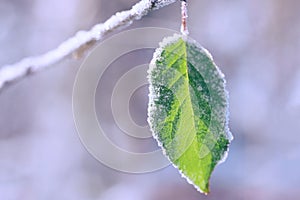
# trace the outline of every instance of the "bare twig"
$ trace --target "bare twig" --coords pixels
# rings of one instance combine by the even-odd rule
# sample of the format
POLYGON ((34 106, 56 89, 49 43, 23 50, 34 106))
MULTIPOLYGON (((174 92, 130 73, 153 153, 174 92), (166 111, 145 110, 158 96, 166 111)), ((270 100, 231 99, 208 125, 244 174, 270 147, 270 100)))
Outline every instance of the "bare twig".
POLYGON ((181 22, 182 20, 181 27, 181 33, 184 35, 188 35, 189 33, 187 26, 187 17, 188 19, 187 10, 187 0, 181 0, 181 12, 182 18, 181 22))
POLYGON ((38 56, 30 57, 25 58, 18 62, 10 65, 6 65, 0 68, 0 91, 5 84, 27 76, 28 74, 36 72, 46 68, 51 65, 61 60, 67 56, 71 54, 80 54, 84 51, 92 44, 99 40, 108 33, 113 31, 118 28, 123 27, 130 24, 135 20, 139 19, 147 14, 151 11, 165 6, 175 2, 177 0, 142 0, 134 5, 130 10, 119 12, 112 16, 106 21, 103 23, 95 25, 91 30, 87 31, 80 31, 74 36, 65 41, 56 48, 44 54, 38 56))

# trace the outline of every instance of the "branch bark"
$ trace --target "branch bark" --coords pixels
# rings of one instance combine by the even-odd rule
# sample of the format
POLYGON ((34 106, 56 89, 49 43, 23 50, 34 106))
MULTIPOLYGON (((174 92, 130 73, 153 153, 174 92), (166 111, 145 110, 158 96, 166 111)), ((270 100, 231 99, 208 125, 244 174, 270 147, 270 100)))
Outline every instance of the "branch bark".
POLYGON ((176 0, 142 0, 134 5, 130 10, 119 12, 112 16, 107 20, 103 23, 98 24, 93 27, 88 31, 81 31, 77 32, 74 36, 61 43, 58 47, 43 54, 38 56, 30 57, 25 58, 18 62, 10 65, 6 65, 0 68, 0 91, 4 86, 6 84, 25 77, 30 74, 44 69, 60 61, 67 56, 73 54, 82 54, 82 51, 86 51, 90 46, 101 39, 105 35, 117 29, 131 24, 135 20, 137 20, 146 15, 151 11, 155 10, 175 2, 176 0))

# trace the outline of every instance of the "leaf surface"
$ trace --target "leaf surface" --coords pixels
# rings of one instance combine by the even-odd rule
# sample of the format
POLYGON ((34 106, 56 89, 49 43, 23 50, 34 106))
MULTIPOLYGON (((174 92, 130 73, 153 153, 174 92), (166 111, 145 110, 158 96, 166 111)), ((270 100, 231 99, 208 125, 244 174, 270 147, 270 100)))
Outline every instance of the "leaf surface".
POLYGON ((207 194, 209 191, 209 180, 212 172, 217 164, 226 159, 229 144, 232 137, 228 128, 228 94, 225 88, 225 82, 224 75, 214 63, 210 54, 196 42, 181 35, 176 35, 165 39, 155 53, 148 72, 149 88, 148 122, 154 136, 171 162, 177 167, 184 177, 200 191, 207 194))

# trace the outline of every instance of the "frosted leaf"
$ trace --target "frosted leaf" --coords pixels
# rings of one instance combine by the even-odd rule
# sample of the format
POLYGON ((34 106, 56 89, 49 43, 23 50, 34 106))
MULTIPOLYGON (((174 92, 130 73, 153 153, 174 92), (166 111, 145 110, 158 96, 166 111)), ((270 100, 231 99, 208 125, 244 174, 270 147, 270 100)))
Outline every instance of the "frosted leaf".
POLYGON ((196 42, 182 35, 175 35, 172 37, 165 38, 156 51, 150 65, 148 78, 150 83, 149 90, 148 122, 155 138, 172 163, 177 167, 184 177, 200 191, 205 193, 209 193, 209 180, 212 172, 216 165, 226 159, 229 143, 233 139, 228 127, 228 94, 225 88, 225 80, 223 74, 213 61, 211 54, 196 42))

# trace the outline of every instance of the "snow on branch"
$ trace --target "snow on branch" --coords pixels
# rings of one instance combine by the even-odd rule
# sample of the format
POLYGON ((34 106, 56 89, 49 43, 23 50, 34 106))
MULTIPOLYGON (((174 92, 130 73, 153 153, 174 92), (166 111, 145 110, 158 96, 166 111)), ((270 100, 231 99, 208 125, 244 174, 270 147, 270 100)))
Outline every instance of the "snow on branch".
POLYGON ((68 39, 61 44, 56 48, 44 54, 38 56, 30 57, 25 58, 18 62, 10 65, 6 65, 0 68, 0 91, 6 83, 9 83, 21 78, 25 77, 29 74, 42 70, 59 61, 71 54, 77 53, 81 54, 80 51, 84 51, 92 44, 99 40, 108 33, 113 31, 118 28, 123 27, 130 24, 135 20, 137 20, 146 15, 151 11, 165 6, 175 2, 177 0, 142 0, 134 5, 130 10, 119 12, 112 16, 106 21, 103 23, 95 25, 91 30, 87 31, 80 31, 76 33, 76 35, 68 39))

